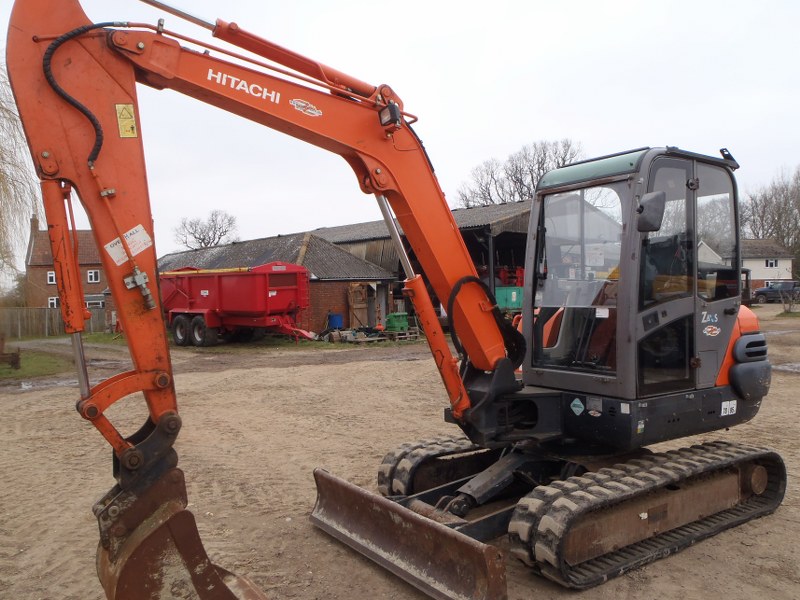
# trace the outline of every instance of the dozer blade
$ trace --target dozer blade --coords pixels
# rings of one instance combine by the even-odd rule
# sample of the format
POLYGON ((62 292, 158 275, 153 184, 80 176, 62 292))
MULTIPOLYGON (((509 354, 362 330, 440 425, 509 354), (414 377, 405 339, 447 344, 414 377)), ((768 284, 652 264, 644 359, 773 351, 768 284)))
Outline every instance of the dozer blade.
POLYGON ((317 501, 310 517, 313 524, 389 570, 431 597, 442 600, 505 600, 507 596, 504 556, 498 548, 480 542, 441 524, 426 518, 392 501, 340 479, 321 469, 315 469, 314 473, 317 489, 317 501))
POLYGON ((101 540, 97 557, 97 571, 107 597, 111 600, 267 600, 267 596, 247 578, 238 576, 212 563, 205 551, 192 513, 186 510, 186 494, 182 471, 173 469, 141 495, 133 498, 126 492, 117 495, 100 510, 101 540), (112 510, 114 523, 107 527, 109 520, 102 518, 110 506, 126 506, 123 511, 112 510))

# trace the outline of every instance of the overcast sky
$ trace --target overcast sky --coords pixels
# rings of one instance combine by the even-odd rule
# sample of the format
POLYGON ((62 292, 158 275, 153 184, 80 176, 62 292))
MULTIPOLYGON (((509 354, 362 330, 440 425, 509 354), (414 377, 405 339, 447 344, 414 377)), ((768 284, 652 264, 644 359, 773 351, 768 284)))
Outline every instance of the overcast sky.
MULTIPOLYGON (((800 166, 800 70, 798 66, 800 3, 793 1, 542 1, 371 0, 279 2, 267 0, 166 0, 210 21, 221 18, 372 84, 388 83, 404 101, 406 110, 420 118, 414 129, 424 142, 451 206, 455 206, 458 187, 469 180, 471 169, 490 158, 503 159, 532 141, 569 138, 582 144, 587 158, 643 146, 672 145, 716 156, 726 146, 743 167, 736 173, 743 193, 768 183, 781 170, 800 166)), ((352 171, 341 158, 170 91, 143 90, 139 98, 159 256, 178 249, 171 233, 183 216, 204 218, 217 207, 236 216, 241 240, 380 219, 374 197, 361 194, 352 171)), ((167 28, 216 43, 206 31, 134 0, 85 0, 82 5, 92 21, 122 20, 155 22, 164 16, 167 28)), ((0 20, 8 22, 11 0, 2 0, 0 20)))

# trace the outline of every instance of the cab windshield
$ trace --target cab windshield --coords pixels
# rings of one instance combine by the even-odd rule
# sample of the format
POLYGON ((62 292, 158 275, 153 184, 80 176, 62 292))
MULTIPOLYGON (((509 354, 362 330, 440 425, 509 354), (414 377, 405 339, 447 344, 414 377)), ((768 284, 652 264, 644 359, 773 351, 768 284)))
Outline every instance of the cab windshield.
POLYGON ((536 262, 537 268, 536 315, 534 322, 534 364, 551 368, 615 372, 616 368, 616 312, 623 219, 622 196, 628 187, 625 181, 545 196, 541 208, 536 262))

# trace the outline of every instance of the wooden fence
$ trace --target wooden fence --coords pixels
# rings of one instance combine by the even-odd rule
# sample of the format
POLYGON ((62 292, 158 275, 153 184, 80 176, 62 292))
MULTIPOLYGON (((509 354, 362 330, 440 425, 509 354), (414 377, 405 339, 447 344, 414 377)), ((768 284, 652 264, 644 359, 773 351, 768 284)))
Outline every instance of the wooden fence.
MULTIPOLYGON (((6 340, 28 338, 36 338, 65 335, 64 325, 61 316, 60 308, 0 308, 0 332, 5 333, 6 340)), ((88 309, 91 313, 91 318, 87 319, 85 331, 89 333, 106 331, 105 314, 105 309, 101 308, 88 309)))

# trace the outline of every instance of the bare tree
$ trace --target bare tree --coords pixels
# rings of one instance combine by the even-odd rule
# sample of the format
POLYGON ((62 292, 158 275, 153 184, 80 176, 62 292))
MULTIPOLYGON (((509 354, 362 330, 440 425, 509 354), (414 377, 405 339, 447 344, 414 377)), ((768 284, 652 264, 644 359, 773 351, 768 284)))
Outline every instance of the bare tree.
POLYGON ((0 285, 4 281, 8 282, 18 272, 16 258, 24 248, 31 215, 41 213, 41 204, 39 188, 30 160, 26 141, 5 69, 0 66, 0 137, 3 141, 0 145, 0 285))
POLYGON ((774 239, 793 252, 796 258, 800 260, 800 165, 791 173, 783 170, 767 185, 748 195, 742 204, 741 219, 742 225, 746 236, 761 239, 774 239))
POLYGON ((732 203, 727 194, 723 196, 709 196, 698 198, 698 205, 696 211, 696 217, 697 225, 696 230, 697 242, 702 241, 721 257, 726 257, 733 254, 735 243, 733 208, 732 203))
POLYGON ((745 235, 750 238, 761 239, 768 239, 771 235, 771 227, 772 217, 771 212, 770 199, 767 194, 760 190, 744 199, 741 205, 741 224, 745 235))
POLYGON ((511 202, 532 198, 538 181, 550 170, 566 165, 581 157, 582 153, 581 145, 568 139, 564 139, 557 141, 538 141, 522 147, 519 151, 512 154, 502 163, 496 159, 489 159, 471 171, 471 182, 463 184, 458 191, 458 204, 464 207, 481 206, 511 202))
POLYGON ((225 242, 237 241, 236 232, 237 225, 235 217, 221 210, 212 210, 207 220, 198 218, 190 219, 186 218, 182 219, 179 226, 173 230, 175 241, 184 247, 191 250, 215 246, 225 242))
POLYGON ((460 205, 466 207, 505 203, 507 195, 504 184, 503 165, 496 159, 489 159, 471 171, 472 181, 471 185, 462 184, 458 192, 460 205))

